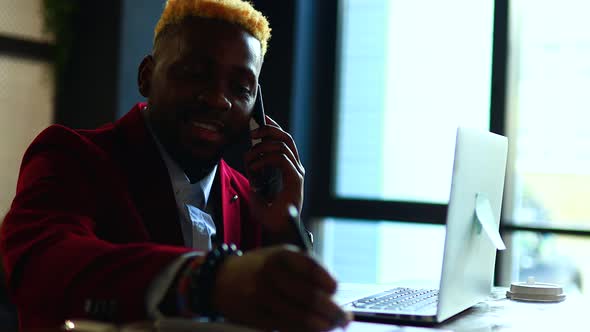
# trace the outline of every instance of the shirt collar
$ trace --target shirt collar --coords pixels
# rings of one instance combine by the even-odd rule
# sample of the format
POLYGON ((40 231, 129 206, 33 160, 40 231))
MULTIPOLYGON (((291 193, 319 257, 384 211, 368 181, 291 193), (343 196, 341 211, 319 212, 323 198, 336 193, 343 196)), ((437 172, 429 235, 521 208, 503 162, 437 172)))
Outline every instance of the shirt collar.
POLYGON ((208 201, 215 176, 217 168, 216 164, 210 173, 209 173, 199 181, 191 184, 189 179, 185 172, 180 167, 169 155, 168 153, 162 145, 153 131, 146 111, 147 107, 142 109, 142 114, 147 128, 156 143, 161 156, 165 163, 169 174, 174 192, 177 196, 181 193, 190 194, 197 197, 201 197, 204 199, 202 207, 206 206, 208 201))

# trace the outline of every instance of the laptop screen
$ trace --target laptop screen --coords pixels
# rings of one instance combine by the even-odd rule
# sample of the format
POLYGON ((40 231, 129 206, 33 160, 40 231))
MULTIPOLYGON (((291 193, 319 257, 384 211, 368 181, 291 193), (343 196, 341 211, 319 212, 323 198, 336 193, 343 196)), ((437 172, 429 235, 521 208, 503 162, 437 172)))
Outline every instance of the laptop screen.
POLYGON ((485 197, 489 202, 495 230, 498 230, 501 209, 508 148, 507 138, 489 132, 460 127, 457 132, 451 189, 446 224, 446 233, 437 316, 438 320, 441 321, 483 300, 489 295, 493 281, 496 252, 496 246, 484 230, 475 213, 477 195, 485 197))

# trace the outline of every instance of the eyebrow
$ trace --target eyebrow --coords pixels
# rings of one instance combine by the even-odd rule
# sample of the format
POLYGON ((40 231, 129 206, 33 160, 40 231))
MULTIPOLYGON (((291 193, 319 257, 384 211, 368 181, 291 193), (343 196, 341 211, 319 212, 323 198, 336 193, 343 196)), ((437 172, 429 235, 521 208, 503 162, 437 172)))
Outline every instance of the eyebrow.
POLYGON ((235 66, 234 67, 233 65, 232 70, 236 72, 241 76, 245 77, 254 84, 255 80, 256 76, 253 70, 247 67, 235 66))

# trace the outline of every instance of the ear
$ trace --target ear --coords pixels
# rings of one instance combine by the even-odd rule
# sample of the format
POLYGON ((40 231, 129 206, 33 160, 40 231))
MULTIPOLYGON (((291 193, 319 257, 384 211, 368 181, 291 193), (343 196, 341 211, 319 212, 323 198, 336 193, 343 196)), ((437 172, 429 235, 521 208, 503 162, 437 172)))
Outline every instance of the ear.
POLYGON ((151 82, 155 63, 152 55, 146 55, 142 61, 138 69, 138 74, 137 79, 138 89, 141 95, 147 98, 149 97, 151 88, 151 82))

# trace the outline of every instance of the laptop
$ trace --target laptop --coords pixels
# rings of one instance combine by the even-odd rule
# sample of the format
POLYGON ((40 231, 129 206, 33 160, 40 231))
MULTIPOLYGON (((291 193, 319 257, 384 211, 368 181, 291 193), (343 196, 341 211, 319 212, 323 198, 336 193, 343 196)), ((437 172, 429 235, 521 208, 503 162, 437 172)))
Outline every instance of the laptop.
POLYGON ((411 283, 411 288, 401 285, 343 304, 343 308, 354 313, 355 319, 383 321, 398 323, 414 323, 428 325, 440 323, 482 301, 489 296, 493 283, 496 252, 503 244, 498 231, 507 158, 508 145, 507 138, 485 131, 459 127, 457 133, 450 196, 446 219, 446 230, 442 269, 439 281, 427 284, 423 287, 416 287, 417 283, 411 283))

